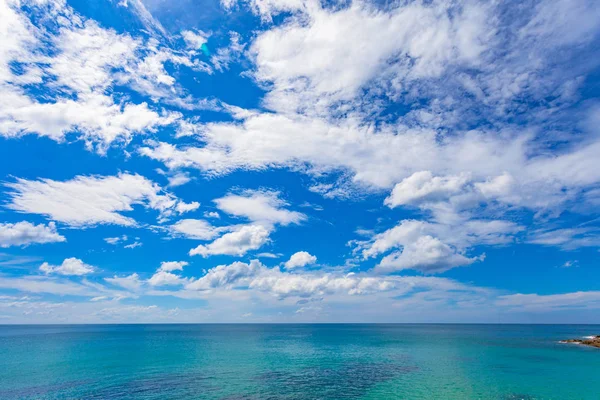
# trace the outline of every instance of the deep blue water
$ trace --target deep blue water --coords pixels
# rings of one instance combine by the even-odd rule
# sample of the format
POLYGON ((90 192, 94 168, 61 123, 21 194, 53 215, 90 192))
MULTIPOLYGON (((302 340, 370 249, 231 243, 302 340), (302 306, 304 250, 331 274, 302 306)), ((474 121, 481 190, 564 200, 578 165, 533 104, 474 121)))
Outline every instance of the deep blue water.
POLYGON ((427 324, 319 325, 258 325, 99 325, 65 326, 0 326, 0 399, 339 399, 600 399, 600 349, 557 343, 561 339, 600 334, 600 326, 572 325, 431 325, 427 324))

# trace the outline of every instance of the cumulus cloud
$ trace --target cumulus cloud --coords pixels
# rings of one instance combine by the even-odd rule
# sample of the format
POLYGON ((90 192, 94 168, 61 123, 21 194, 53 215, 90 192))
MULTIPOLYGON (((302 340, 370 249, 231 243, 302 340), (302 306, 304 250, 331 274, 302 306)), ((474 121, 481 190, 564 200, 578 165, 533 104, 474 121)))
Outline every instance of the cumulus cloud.
POLYGON ((171 187, 175 187, 183 185, 191 181, 193 179, 186 173, 177 173, 173 175, 168 177, 169 185, 167 186, 171 187))
POLYGON ((189 219, 184 219, 178 221, 169 227, 169 230, 172 235, 185 237, 190 239, 209 240, 219 235, 220 233, 229 229, 228 227, 215 227, 205 220, 189 219))
POLYGON ((438 239, 430 236, 421 236, 414 242, 405 244, 401 252, 395 252, 383 258, 375 270, 379 272, 391 272, 406 269, 415 269, 427 273, 440 273, 455 267, 469 265, 476 261, 483 259, 483 256, 469 258, 459 253, 448 245, 442 242, 438 239))
POLYGON ((384 257, 375 269, 380 272, 391 272, 404 269, 414 269, 426 273, 439 273, 455 267, 468 265, 484 259, 484 255, 469 257, 464 254, 476 244, 501 245, 512 242, 514 235, 522 230, 520 226, 511 222, 494 220, 468 220, 452 225, 413 220, 403 220, 396 226, 374 236, 368 241, 358 242, 357 250, 361 251, 363 258, 370 258, 394 250, 391 254, 384 257))
POLYGON ((250 251, 259 249, 270 241, 270 235, 278 225, 285 226, 291 224, 298 224, 306 219, 306 215, 299 212, 289 210, 285 208, 288 204, 279 197, 279 193, 271 191, 259 191, 247 190, 239 194, 230 194, 214 200, 218 209, 232 216, 248 219, 252 223, 246 224, 215 227, 203 220, 182 220, 170 227, 171 231, 175 234, 180 234, 186 237, 204 240, 209 240, 220 234, 222 235, 207 245, 200 245, 190 251, 189 255, 201 255, 205 257, 213 255, 234 255, 241 256, 250 251))
POLYGON ((258 249, 270 241, 269 237, 270 233, 269 229, 261 225, 243 225, 230 232, 223 235, 207 245, 200 245, 190 251, 189 255, 199 255, 206 257, 213 255, 227 255, 242 256, 249 251, 258 249))
POLYGON ((102 95, 89 94, 85 100, 75 101, 67 99, 58 101, 54 103, 38 103, 23 97, 21 93, 8 91, 0 104, 0 115, 3 121, 2 132, 9 137, 16 137, 28 133, 35 133, 61 141, 67 133, 79 131, 84 133, 84 137, 90 144, 94 143, 98 145, 97 149, 101 152, 105 152, 108 146, 119 138, 126 143, 130 141, 132 134, 152 130, 159 126, 166 125, 174 121, 174 115, 160 114, 149 109, 147 103, 137 104, 115 104, 113 99, 102 95))
POLYGON ((163 270, 159 270, 148 280, 148 284, 152 286, 166 286, 181 285, 188 281, 175 274, 163 270))
POLYGON ((183 202, 171 194, 163 191, 158 185, 139 175, 121 173, 116 176, 79 176, 67 181, 57 181, 49 179, 32 180, 18 179, 13 183, 4 184, 12 190, 9 194, 11 200, 7 207, 18 212, 40 214, 75 227, 83 227, 101 224, 112 224, 128 226, 137 225, 131 217, 124 216, 121 212, 133 210, 133 206, 138 204, 150 209, 157 210, 162 218, 193 209, 190 205, 183 202))
POLYGON ((179 271, 183 270, 183 268, 189 264, 188 262, 184 261, 170 261, 168 262, 162 262, 159 268, 159 272, 160 271, 170 272, 179 270, 179 271))
POLYGON ((109 283, 113 285, 117 286, 133 291, 138 291, 142 287, 143 283, 138 274, 134 272, 132 275, 120 277, 115 275, 111 278, 105 278, 104 280, 109 283))
POLYGON ((43 263, 38 269, 46 274, 54 274, 67 275, 80 276, 88 274, 94 272, 95 268, 92 266, 85 263, 81 260, 77 258, 66 258, 60 265, 52 265, 46 262, 43 263))
POLYGON ((188 262, 182 261, 171 261, 169 262, 162 262, 160 266, 156 271, 151 278, 147 281, 149 285, 153 287, 164 286, 174 286, 183 285, 189 281, 172 272, 177 271, 182 271, 184 267, 188 265, 188 262))
POLYGON ((205 32, 199 31, 184 30, 184 31, 180 32, 186 43, 187 47, 195 49, 200 49, 203 44, 207 43, 208 36, 205 32))
POLYGON ((190 290, 204 290, 221 287, 230 287, 241 281, 242 279, 257 275, 265 266, 257 260, 253 260, 249 263, 244 263, 238 261, 228 265, 220 265, 211 269, 202 277, 195 280, 187 285, 186 288, 190 290))
POLYGON ((230 194, 224 197, 214 200, 218 209, 228 214, 240 217, 244 217, 256 223, 261 223, 269 225, 274 224, 286 225, 299 223, 306 219, 306 215, 298 212, 288 210, 283 207, 289 205, 279 197, 279 193, 267 191, 254 191, 248 190, 239 195, 235 194, 230 194))
POLYGON ((301 251, 293 254, 290 258, 285 264, 285 268, 289 270, 291 269, 303 267, 310 264, 314 264, 317 260, 317 257, 305 251, 301 251))
POLYGON ((260 253, 256 254, 256 257, 259 258, 278 258, 282 256, 282 254, 278 254, 267 252, 262 252, 264 253, 260 253))
POLYGON ((249 263, 237 262, 227 265, 220 265, 211 269, 202 277, 192 281, 186 285, 186 290, 206 291, 222 290, 251 289, 271 294, 281 299, 290 298, 318 298, 327 295, 361 296, 389 292, 397 295, 409 292, 417 288, 441 290, 475 291, 479 289, 464 286, 453 281, 441 278, 419 277, 377 276, 358 274, 325 273, 321 271, 297 273, 283 272, 277 268, 268 268, 257 260, 253 260, 249 263))
POLYGON ((0 247, 21 246, 26 246, 32 244, 41 244, 48 243, 65 242, 66 238, 57 232, 55 223, 51 222, 47 225, 41 224, 35 225, 25 221, 15 223, 0 223, 0 247))
POLYGON ((430 171, 421 171, 413 174, 399 183, 395 185, 389 197, 385 198, 385 204, 391 207, 395 207, 401 205, 406 205, 424 202, 434 202, 440 200, 444 200, 453 195, 460 193, 465 185, 469 180, 467 176, 434 177, 430 171))

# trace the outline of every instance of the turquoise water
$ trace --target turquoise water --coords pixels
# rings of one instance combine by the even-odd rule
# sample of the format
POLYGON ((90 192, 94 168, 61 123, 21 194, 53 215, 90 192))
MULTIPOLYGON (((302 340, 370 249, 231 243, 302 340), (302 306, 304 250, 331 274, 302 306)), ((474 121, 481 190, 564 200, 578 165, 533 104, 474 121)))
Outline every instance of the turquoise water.
POLYGON ((334 399, 600 399, 600 350, 576 345, 557 344, 559 339, 600 334, 600 326, 568 325, 403 325, 107 325, 85 326, 0 326, 0 399, 334 399))

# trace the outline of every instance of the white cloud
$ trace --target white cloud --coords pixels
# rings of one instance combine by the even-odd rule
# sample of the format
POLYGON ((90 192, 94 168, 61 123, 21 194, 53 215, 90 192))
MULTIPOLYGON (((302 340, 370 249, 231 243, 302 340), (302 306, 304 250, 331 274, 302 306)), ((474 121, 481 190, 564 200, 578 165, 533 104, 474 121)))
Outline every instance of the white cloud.
POLYGON ((181 201, 176 204, 175 209, 179 214, 182 214, 187 212, 194 211, 199 208, 200 204, 200 203, 196 202, 186 203, 181 201))
POLYGON ((141 288, 143 283, 140 279, 139 275, 136 273, 130 274, 132 275, 121 277, 115 276, 111 278, 105 278, 104 280, 109 283, 113 285, 117 286, 133 291, 137 291, 141 288))
POLYGON ((246 218, 252 222, 251 224, 220 227, 214 227, 204 220, 183 220, 171 226, 171 231, 176 234, 182 234, 190 238, 208 240, 223 232, 228 232, 208 244, 198 246, 190 251, 189 255, 201 255, 205 257, 212 255, 234 255, 241 256, 252 250, 257 250, 270 241, 269 236, 274 229, 276 225, 298 224, 306 219, 306 215, 298 212, 285 209, 288 204, 279 197, 279 193, 270 191, 257 191, 247 190, 239 194, 230 194, 214 200, 218 209, 230 215, 246 218))
POLYGON ((474 171, 481 177, 494 176, 507 169, 517 172, 523 165, 522 157, 526 149, 524 140, 499 136, 492 137, 483 132, 472 131, 467 137, 455 136, 440 143, 434 130, 422 128, 408 128, 402 125, 382 125, 376 129, 352 119, 341 121, 327 121, 316 118, 263 113, 246 118, 240 123, 205 123, 202 139, 207 143, 205 147, 192 147, 180 148, 167 143, 151 143, 139 150, 142 154, 164 162, 168 168, 194 167, 212 174, 222 174, 238 169, 262 170, 267 167, 289 168, 307 172, 317 175, 338 170, 349 171, 352 182, 365 188, 389 188, 416 171, 445 169, 459 173, 466 171, 474 171))
POLYGON ((279 193, 267 191, 252 191, 248 190, 239 195, 233 194, 214 200, 217 207, 222 211, 228 214, 240 217, 244 217, 254 222, 270 225, 275 224, 286 225, 299 223, 306 219, 305 215, 301 213, 284 209, 288 204, 279 197, 279 193))
MULTIPOLYGON (((11 22, 7 29, 0 32, 2 42, 7 45, 0 55, 0 83, 3 95, 0 101, 0 136, 17 137, 27 134, 38 134, 61 142, 70 134, 85 141, 88 148, 104 153, 115 143, 128 144, 134 135, 141 135, 178 122, 182 114, 154 107, 158 99, 169 105, 186 109, 216 107, 209 100, 192 98, 166 70, 165 65, 182 66, 198 71, 211 72, 211 67, 197 58, 194 52, 177 51, 169 47, 168 41, 161 42, 155 38, 136 37, 101 27, 97 22, 79 15, 63 1, 48 2, 41 8, 36 2, 24 1, 32 7, 20 7, 19 3, 2 1, 2 11, 11 22), (135 103, 112 88, 126 85, 152 100, 135 103), (10 70, 11 63, 23 64, 23 71, 17 72, 10 70), (43 90, 43 94, 37 95, 25 85, 34 85, 43 90), (31 22, 32 15, 36 16, 35 24, 31 22)), ((145 8, 140 0, 131 0, 130 7, 151 32, 166 36, 166 32, 145 8)))
POLYGON ((144 244, 138 241, 135 241, 135 242, 125 245, 124 248, 129 249, 133 249, 139 247, 140 247, 144 244))
POLYGON ((101 27, 93 20, 89 20, 84 24, 72 26, 62 26, 59 35, 52 37, 57 51, 56 56, 49 59, 50 65, 48 73, 56 77, 55 85, 66 87, 76 93, 91 93, 99 89, 104 89, 114 81, 113 74, 115 70, 133 61, 136 57, 135 51, 142 44, 128 35, 121 35, 112 30, 108 30, 101 27))
POLYGON ((573 1, 561 0, 555 1, 545 1, 537 3, 533 17, 523 29, 521 34, 525 36, 532 36, 551 43, 561 45, 575 45, 584 43, 593 40, 599 29, 597 17, 598 13, 594 6, 594 1, 578 0, 573 1))
POLYGON ((53 277, 43 276, 30 276, 18 277, 0 276, 0 288, 20 291, 30 293, 44 293, 62 296, 69 295, 77 296, 94 297, 102 293, 98 288, 83 284, 69 281, 60 280, 53 277))
POLYGON ((317 257, 305 251, 301 251, 293 254, 290 258, 285 264, 285 268, 289 270, 296 268, 303 267, 307 265, 316 263, 317 257))
POLYGON ((23 60, 29 61, 29 49, 36 43, 32 25, 29 20, 19 13, 13 2, 2 1, 0 4, 0 15, 2 15, 3 24, 0 33, 3 45, 0 50, 0 83, 10 81, 16 78, 10 68, 10 60, 19 58, 23 60))
MULTIPOLYGON (((187 110, 198 109, 214 108, 215 105, 206 100, 199 100, 197 103, 190 95, 186 95, 179 87, 175 78, 165 69, 165 64, 169 63, 177 66, 181 65, 197 71, 210 72, 210 67, 203 62, 197 60, 193 61, 186 55, 168 48, 159 47, 159 42, 152 40, 148 42, 148 51, 145 56, 135 64, 130 65, 125 74, 119 76, 119 78, 139 92, 161 100, 165 103, 187 110)), ((180 124, 179 114, 174 114, 180 124)))
MULTIPOLYGON (((306 107, 325 106, 333 101, 349 99, 356 95, 359 89, 376 77, 390 78, 400 76, 405 80, 437 77, 454 65, 477 66, 481 53, 485 51, 494 31, 486 6, 469 2, 457 8, 446 2, 434 2, 430 4, 412 3, 390 8, 390 12, 383 12, 365 2, 353 2, 348 7, 332 10, 323 8, 316 2, 293 1, 293 9, 302 9, 307 16, 286 19, 286 23, 260 34, 250 48, 257 67, 256 76, 259 80, 272 83, 275 87, 267 96, 267 104, 274 109, 288 111, 306 107), (309 105, 310 100, 316 104, 309 105)), ((281 10, 290 9, 290 2, 257 2, 264 13, 271 9, 281 10)))
POLYGON ((173 175, 168 177, 169 187, 176 187, 181 186, 191 181, 192 179, 189 175, 188 173, 177 173, 173 175))
POLYGON ((18 256, 10 254, 0 252, 0 267, 10 268, 11 267, 19 267, 25 265, 40 264, 38 263, 43 259, 38 257, 32 256, 18 256))
POLYGON ((186 290, 197 290, 201 291, 220 290, 251 289, 270 294, 282 299, 290 297, 295 298, 319 298, 325 295, 361 296, 387 292, 393 295, 405 294, 419 288, 434 290, 479 291, 479 289, 462 285, 448 279, 428 277, 371 276, 363 274, 348 274, 316 272, 290 273, 281 271, 277 268, 268 268, 257 260, 253 260, 249 263, 237 262, 227 265, 220 265, 211 269, 202 277, 192 281, 186 285, 186 290))
MULTIPOLYGON (((263 22, 271 22, 273 16, 286 11, 291 12, 300 10, 310 5, 314 6, 314 2, 303 0, 252 0, 248 2, 251 7, 253 12, 259 15, 263 18, 263 22)), ((222 7, 227 10, 234 8, 237 4, 242 2, 238 0, 221 0, 220 2, 222 7)))
POLYGON ((227 230, 230 228, 216 227, 204 220, 192 219, 184 219, 178 221, 169 227, 171 234, 175 236, 182 236, 190 239, 209 240, 217 236, 222 232, 227 230))
POLYGON ((200 245, 189 252, 190 255, 202 255, 204 258, 212 255, 227 255, 242 256, 249 251, 258 249, 270 241, 269 236, 271 231, 262 225, 243 225, 230 232, 225 234, 210 243, 206 245, 200 245))
POLYGON ((200 49, 203 44, 207 43, 209 35, 204 32, 200 31, 196 31, 184 30, 181 34, 189 48, 200 49))
POLYGON ((137 16, 147 29, 155 33, 161 34, 167 37, 169 36, 164 28, 156 18, 150 13, 141 0, 121 0, 120 5, 131 9, 133 13, 137 16))
POLYGON ((422 171, 416 172, 395 185, 389 197, 385 199, 385 204, 392 208, 400 206, 414 206, 432 212, 437 220, 450 217, 466 210, 475 210, 482 205, 509 207, 523 207, 538 211, 550 210, 565 203, 572 197, 571 193, 561 190, 557 184, 545 185, 530 176, 526 166, 517 180, 511 173, 504 172, 500 175, 476 178, 473 173, 461 173, 457 175, 435 176, 431 171, 422 171))
POLYGON ((401 252, 394 252, 389 255, 384 257, 374 270, 377 272, 391 272, 406 269, 414 269, 426 273, 440 273, 455 267, 469 265, 476 261, 483 259, 483 256, 469 258, 459 253, 448 245, 442 242, 438 239, 430 236, 420 236, 415 242, 407 243, 403 248, 401 252))
POLYGON ((186 284, 187 280, 179 276, 169 272, 163 270, 159 270, 148 280, 148 284, 152 286, 166 286, 181 285, 186 284))
POLYGON ((109 145, 120 139, 123 143, 127 143, 131 140, 132 134, 151 131, 160 126, 169 124, 175 120, 173 115, 161 115, 149 109, 147 103, 137 104, 115 104, 113 100, 107 96, 92 94, 83 99, 76 101, 67 99, 58 101, 54 103, 37 103, 25 98, 14 92, 7 92, 0 103, 1 131, 5 136, 14 137, 29 133, 35 133, 62 141, 65 135, 70 132, 79 131, 90 147, 95 143, 99 152, 104 153, 109 145))
POLYGON ((112 237, 104 238, 104 239, 108 244, 115 245, 121 242, 129 240, 127 235, 123 235, 119 237, 112 237))
POLYGON ((188 280, 177 275, 172 272, 175 271, 182 271, 184 267, 188 265, 188 262, 182 261, 172 261, 168 262, 162 262, 160 266, 152 277, 147 281, 149 285, 154 287, 163 286, 173 286, 182 285, 188 282, 188 280))
POLYGON ((495 304, 501 307, 508 307, 515 310, 528 311, 536 311, 563 310, 567 308, 571 310, 578 309, 584 309, 588 308, 595 309, 600 308, 600 291, 579 291, 568 293, 543 295, 533 294, 521 294, 521 293, 502 296, 499 297, 495 304))
POLYGON ((56 266, 45 262, 39 267, 39 270, 47 274, 51 274, 70 275, 79 276, 88 274, 94 272, 95 269, 96 268, 83 262, 82 260, 72 257, 64 260, 61 265, 56 266))
POLYGON ((120 213, 133 210, 133 205, 140 204, 147 208, 157 210, 163 218, 172 215, 175 211, 184 212, 189 209, 187 205, 169 193, 164 193, 158 185, 139 175, 121 173, 116 176, 78 176, 71 180, 62 182, 48 179, 34 180, 19 179, 14 183, 4 184, 14 191, 8 193, 12 201, 6 206, 13 210, 26 213, 42 214, 54 220, 63 222, 75 227, 84 227, 99 224, 113 224, 131 226, 137 223, 131 218, 120 213))
POLYGON ((1 32, 3 43, 10 36, 12 44, 0 60, 7 65, 12 61, 28 63, 29 67, 28 75, 16 75, 7 68, 0 80, 9 83, 2 86, 3 95, 0 101, 0 134, 11 137, 32 133, 49 137, 62 142, 68 133, 75 132, 82 137, 90 148, 95 147, 103 154, 114 141, 128 143, 133 135, 154 130, 159 127, 174 122, 178 114, 153 111, 146 102, 135 104, 124 101, 117 101, 104 91, 115 81, 116 71, 131 63, 137 63, 137 52, 142 44, 127 35, 101 28, 96 22, 88 20, 84 23, 70 8, 60 2, 50 3, 48 9, 59 26, 58 33, 48 31, 45 25, 34 27, 18 8, 3 2, 2 8, 11 15, 11 31, 1 32), (20 85, 41 83, 49 93, 44 93, 45 98, 41 102, 25 92, 20 85), (35 51, 36 47, 51 49, 52 56, 42 56, 35 51))
POLYGON ((434 177, 430 171, 421 171, 414 174, 395 185, 389 197, 385 199, 385 204, 391 207, 395 207, 401 205, 407 205, 424 202, 433 202, 446 199, 451 196, 460 193, 463 189, 464 185, 469 181, 469 177, 465 175, 445 177, 434 177))
POLYGON ((104 241, 112 245, 116 245, 120 243, 124 243, 123 248, 129 249, 133 249, 138 247, 142 247, 143 243, 139 241, 137 237, 135 238, 136 240, 127 244, 125 244, 129 239, 128 235, 123 235, 119 237, 112 237, 104 238, 104 241))
POLYGON ((215 53, 211 58, 211 61, 215 69, 222 72, 228 69, 230 64, 238 60, 240 56, 244 50, 245 44, 241 43, 241 36, 236 32, 229 32, 230 36, 230 42, 227 47, 217 49, 215 53))
POLYGON ((352 275, 312 274, 308 275, 302 274, 286 274, 276 271, 270 273, 261 275, 251 281, 250 286, 255 289, 268 292, 283 298, 288 297, 297 297, 304 298, 339 293, 352 296, 369 294, 381 292, 388 292, 397 289, 406 289, 405 285, 395 282, 393 278, 385 278, 367 277, 352 275))
POLYGON ((15 223, 0 223, 0 247, 6 248, 12 246, 26 246, 30 244, 41 244, 48 243, 65 242, 66 238, 58 233, 54 222, 50 222, 47 226, 43 224, 35 225, 25 221, 15 223))
POLYGON ((171 261, 169 262, 162 262, 160 266, 159 271, 171 272, 177 270, 181 271, 184 267, 188 265, 189 263, 185 261, 171 261))
MULTIPOLYGON (((241 123, 215 123, 205 125, 203 138, 208 144, 201 148, 193 147, 181 148, 165 143, 143 148, 141 153, 166 163, 169 168, 194 167, 212 174, 223 174, 239 168, 261 170, 267 167, 285 167, 321 176, 326 172, 341 170, 348 171, 350 178, 347 183, 359 187, 362 191, 386 189, 398 184, 398 190, 387 200, 390 206, 402 201, 419 206, 431 205, 427 201, 448 202, 458 210, 496 202, 509 207, 524 207, 534 211, 559 210, 573 200, 588 187, 600 181, 594 154, 598 151, 599 143, 583 144, 562 150, 557 154, 546 154, 535 157, 526 156, 536 147, 529 136, 495 135, 491 132, 472 131, 464 135, 457 134, 440 142, 435 131, 427 129, 410 129, 383 125, 375 131, 372 127, 356 125, 352 122, 325 122, 320 120, 269 114, 249 117, 241 123), (402 198, 404 186, 418 184, 422 186, 413 187, 411 197, 402 198), (430 175, 430 181, 415 182, 420 174, 430 175)), ((334 190, 347 198, 346 191, 328 184, 324 195, 334 190)))
MULTIPOLYGON (((523 98, 546 104, 542 99, 564 92, 560 101, 570 105, 564 74, 553 57, 564 58, 564 51, 575 52, 596 37, 600 24, 590 16, 592 3, 581 0, 571 8, 562 0, 542 2, 507 25, 504 5, 441 2, 400 4, 382 9, 360 1, 338 8, 325 8, 313 1, 250 1, 253 10, 264 16, 290 11, 280 23, 259 34, 250 47, 256 77, 268 91, 265 102, 276 113, 238 113, 235 122, 214 122, 198 126, 204 147, 178 146, 167 143, 149 143, 140 153, 164 162, 170 168, 195 167, 212 176, 242 169, 288 168, 322 177, 329 172, 342 172, 346 184, 319 182, 312 188, 325 196, 347 197, 354 184, 362 191, 395 188, 388 199, 389 206, 410 205, 421 207, 434 200, 447 210, 429 210, 450 218, 461 209, 500 202, 504 206, 529 208, 537 212, 558 212, 600 178, 595 167, 598 142, 594 138, 548 149, 536 133, 545 130, 546 117, 560 111, 560 105, 534 111, 542 118, 516 127, 507 122, 513 117, 523 117, 523 98), (569 25, 564 21, 584 20, 583 28, 555 38, 551 15, 562 15, 560 27, 569 25), (377 113, 388 110, 389 100, 413 109, 404 116, 391 115, 389 125, 377 113), (483 128, 480 121, 490 121, 495 128, 483 128), (565 47, 564 37, 577 46, 565 47)), ((586 66, 572 74, 582 75, 586 66)), ((570 138, 570 132, 559 132, 564 137, 570 138)))
MULTIPOLYGON (((582 87, 595 62, 576 63, 572 60, 593 60, 600 24, 594 1, 540 0, 522 13, 501 2, 451 2, 439 0, 381 5, 358 1, 328 7, 314 0, 244 0, 266 23, 251 38, 247 72, 266 93, 260 105, 272 112, 240 109, 214 100, 193 99, 178 82, 177 68, 208 72, 223 71, 244 51, 241 36, 233 34, 229 46, 213 52, 212 67, 195 57, 209 35, 199 31, 181 32, 188 49, 169 49, 169 40, 138 38, 108 29, 76 13, 63 2, 0 2, 4 25, 0 30, 0 135, 16 138, 32 132, 59 141, 79 139, 103 154, 111 144, 127 144, 137 135, 145 135, 170 124, 189 137, 174 144, 147 140, 140 153, 166 163, 171 188, 189 182, 188 168, 197 168, 210 177, 235 171, 286 168, 311 175, 310 190, 329 198, 358 198, 368 193, 389 194, 385 203, 391 207, 408 206, 424 221, 404 220, 381 233, 388 220, 382 218, 363 242, 356 242, 362 258, 383 257, 373 272, 349 275, 336 272, 270 269, 254 262, 217 267, 193 283, 203 292, 244 288, 237 294, 245 299, 330 296, 329 301, 356 294, 388 293, 391 298, 423 284, 426 292, 381 303, 420 312, 424 303, 463 302, 454 291, 469 290, 450 281, 372 274, 409 269, 433 274, 483 259, 479 245, 505 245, 519 240, 568 250, 600 246, 598 230, 587 225, 571 226, 569 220, 546 224, 547 220, 580 211, 594 214, 600 199, 598 157, 600 145, 593 123, 578 125, 582 87), (185 110, 209 108, 227 111, 234 121, 204 123, 201 119, 162 109, 161 104, 185 110), (532 214, 536 227, 528 233, 519 221, 529 222, 532 214), (119 90, 124 84, 138 92, 133 97, 119 90), (36 14, 35 24, 26 16, 31 8, 36 14), (523 217, 522 207, 532 211, 523 217)), ((9 209, 38 214, 77 227, 106 223, 135 226, 131 211, 137 206, 158 211, 160 223, 174 215, 199 209, 199 202, 185 203, 139 175, 122 174, 117 177, 78 177, 70 181, 20 180, 13 184, 9 209)), ((203 220, 181 220, 165 228, 171 236, 211 241, 189 253, 242 255, 262 247, 278 225, 299 224, 307 216, 290 210, 277 192, 254 191, 228 195, 216 201, 223 213, 247 219, 246 225, 215 227, 203 220)), ((554 296, 516 295, 502 299, 503 307, 528 303, 551 309, 597 304, 597 293, 583 292, 554 296)), ((53 224, 24 226, 19 224, 0 224, 0 245, 24 245, 42 236, 60 238, 53 224)), ((172 264, 145 281, 136 276, 107 278, 137 291, 150 285, 183 284, 187 281, 173 273, 184 266, 172 264)), ((82 287, 58 286, 51 275, 43 282, 30 279, 0 280, 3 287, 54 292, 85 293, 82 287)), ((139 0, 124 0, 153 35, 169 35, 139 0)), ((155 307, 133 307, 128 312, 111 306, 98 312, 103 316, 154 312, 155 307)), ((300 308, 304 311, 328 310, 322 305, 300 308)), ((95 287, 93 296, 111 298, 95 287)), ((226 8, 234 7, 235 0, 221 1, 226 8)), ((178 295, 190 296, 191 284, 178 295)), ((464 302, 481 305, 467 295, 464 302)), ((62 266, 45 267, 56 273, 62 266)))
POLYGON ((600 230, 598 229, 587 227, 578 227, 574 228, 568 228, 549 230, 541 230, 533 231, 527 241, 530 243, 548 246, 557 246, 567 250, 572 250, 583 247, 600 247, 600 230))
POLYGON ((256 257, 259 258, 278 258, 282 256, 282 254, 278 254, 267 252, 262 252, 264 253, 260 253, 256 254, 256 257))
POLYGON ((253 260, 249 263, 244 263, 238 261, 228 265, 220 265, 211 269, 202 277, 189 283, 186 288, 190 290, 208 290, 208 289, 234 285, 242 279, 257 275, 261 269, 266 267, 257 260, 253 260))
POLYGON ((380 272, 391 272, 404 269, 413 269, 428 273, 439 273, 455 267, 467 265, 485 259, 483 254, 469 258, 464 254, 473 246, 478 244, 499 245, 510 243, 514 235, 522 230, 520 226, 511 222, 498 220, 468 220, 457 221, 455 225, 451 225, 414 220, 403 220, 396 226, 373 236, 371 240, 364 242, 358 242, 357 250, 361 251, 364 259, 374 257, 392 250, 396 250, 384 257, 375 269, 380 272))
POLYGON ((421 236, 425 234, 426 223, 421 221, 411 220, 405 220, 395 227, 374 236, 372 241, 368 245, 362 252, 364 257, 371 257, 385 252, 396 247, 401 247, 403 243, 416 241, 421 236))

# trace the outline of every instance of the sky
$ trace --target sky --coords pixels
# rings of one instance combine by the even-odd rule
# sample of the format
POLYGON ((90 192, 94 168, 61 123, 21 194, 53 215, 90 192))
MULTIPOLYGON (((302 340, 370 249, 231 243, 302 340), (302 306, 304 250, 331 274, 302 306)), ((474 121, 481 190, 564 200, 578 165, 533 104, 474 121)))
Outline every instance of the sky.
POLYGON ((493 1, 447 0, 408 1, 228 0, 0 0, 0 324, 25 323, 249 322, 453 322, 486 323, 600 323, 600 9, 594 0, 493 1))

